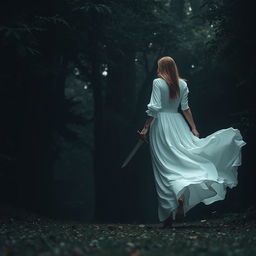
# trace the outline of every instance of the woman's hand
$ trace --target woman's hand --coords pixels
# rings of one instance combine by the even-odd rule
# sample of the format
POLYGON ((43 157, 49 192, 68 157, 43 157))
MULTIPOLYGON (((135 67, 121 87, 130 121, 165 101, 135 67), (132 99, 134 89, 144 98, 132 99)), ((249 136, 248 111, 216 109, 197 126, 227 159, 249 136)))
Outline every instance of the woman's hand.
POLYGON ((138 129, 137 133, 140 135, 141 139, 147 142, 147 135, 148 129, 149 128, 145 127, 141 130, 143 131, 139 131, 138 129))
POLYGON ((199 137, 200 135, 196 128, 194 128, 193 127, 192 132, 195 136, 199 137))

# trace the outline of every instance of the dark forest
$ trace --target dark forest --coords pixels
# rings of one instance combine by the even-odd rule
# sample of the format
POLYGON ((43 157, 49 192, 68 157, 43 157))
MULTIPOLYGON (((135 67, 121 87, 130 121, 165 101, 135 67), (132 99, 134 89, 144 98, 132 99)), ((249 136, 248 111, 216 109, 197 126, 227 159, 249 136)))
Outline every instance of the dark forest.
POLYGON ((256 114, 255 88, 256 80, 255 71, 254 2, 237 0, 108 0, 64 0, 26 1, 10 0, 1 2, 0 13, 0 115, 1 119, 0 132, 1 139, 0 150, 0 255, 8 256, 13 255, 128 255, 132 256, 149 255, 217 255, 253 255, 256 251, 255 241, 256 227, 255 172, 254 168, 256 114), (163 56, 172 56, 176 61, 181 77, 185 78, 190 89, 189 101, 201 137, 205 137, 219 129, 231 127, 238 128, 247 144, 242 153, 242 165, 238 170, 238 186, 229 190, 225 199, 210 205, 197 205, 186 217, 186 223, 178 223, 176 229, 167 231, 156 231, 152 224, 157 223, 157 199, 148 144, 143 145, 126 168, 121 169, 122 163, 138 139, 136 131, 143 126, 146 116, 145 110, 149 101, 153 80, 156 76, 157 60, 163 56), (232 237, 235 231, 238 237, 234 245, 232 237), (141 238, 136 240, 129 236, 141 238))

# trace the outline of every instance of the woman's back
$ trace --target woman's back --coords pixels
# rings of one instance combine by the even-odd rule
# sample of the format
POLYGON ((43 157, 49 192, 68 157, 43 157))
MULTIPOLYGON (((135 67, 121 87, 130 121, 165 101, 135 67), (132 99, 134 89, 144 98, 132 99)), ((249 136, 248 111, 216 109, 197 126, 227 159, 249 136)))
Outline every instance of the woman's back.
POLYGON ((154 78, 154 83, 160 88, 161 100, 161 112, 177 112, 180 103, 180 101, 182 105, 181 106, 182 109, 187 109, 188 107, 187 97, 188 89, 186 82, 180 78, 179 81, 180 95, 175 99, 170 98, 169 93, 169 86, 165 80, 161 78, 156 78, 155 80, 154 78))

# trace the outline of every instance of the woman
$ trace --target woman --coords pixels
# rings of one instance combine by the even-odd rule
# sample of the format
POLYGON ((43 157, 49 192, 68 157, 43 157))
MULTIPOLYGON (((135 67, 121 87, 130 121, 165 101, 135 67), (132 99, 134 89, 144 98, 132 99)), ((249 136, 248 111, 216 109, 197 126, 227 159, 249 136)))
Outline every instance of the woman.
POLYGON ((157 78, 153 80, 153 84, 151 96, 146 112, 148 116, 142 131, 137 131, 142 139, 146 140, 147 134, 149 129, 150 150, 158 199, 158 213, 159 219, 163 224, 162 228, 171 227, 173 220, 184 217, 187 211, 199 203, 202 202, 207 205, 219 200, 224 200, 226 192, 226 187, 232 188, 237 185, 237 169, 241 164, 241 149, 246 143, 243 139, 239 130, 231 127, 217 131, 204 138, 199 138, 199 133, 194 122, 191 110, 188 103, 188 96, 189 90, 186 82, 179 77, 178 71, 174 60, 171 57, 167 56, 158 60, 157 78), (187 122, 178 110, 179 104, 187 122))

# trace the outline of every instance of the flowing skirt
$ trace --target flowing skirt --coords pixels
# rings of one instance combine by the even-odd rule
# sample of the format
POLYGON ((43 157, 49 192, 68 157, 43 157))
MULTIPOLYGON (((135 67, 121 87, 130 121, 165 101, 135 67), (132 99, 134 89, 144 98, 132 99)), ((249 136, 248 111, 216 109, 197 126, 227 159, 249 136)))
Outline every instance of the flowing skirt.
POLYGON ((178 198, 183 194, 185 198, 184 207, 184 214, 197 204, 201 202, 207 205, 219 200, 224 200, 226 192, 226 187, 232 188, 236 186, 238 182, 237 175, 237 169, 241 164, 241 149, 246 143, 242 138, 239 129, 230 128, 218 130, 204 138, 197 138, 191 131, 182 114, 178 112, 159 112, 158 117, 153 120, 150 127, 149 135, 152 164, 155 180, 155 184, 158 197, 158 216, 160 221, 165 220, 172 213, 175 220, 175 215, 178 205, 178 198))

